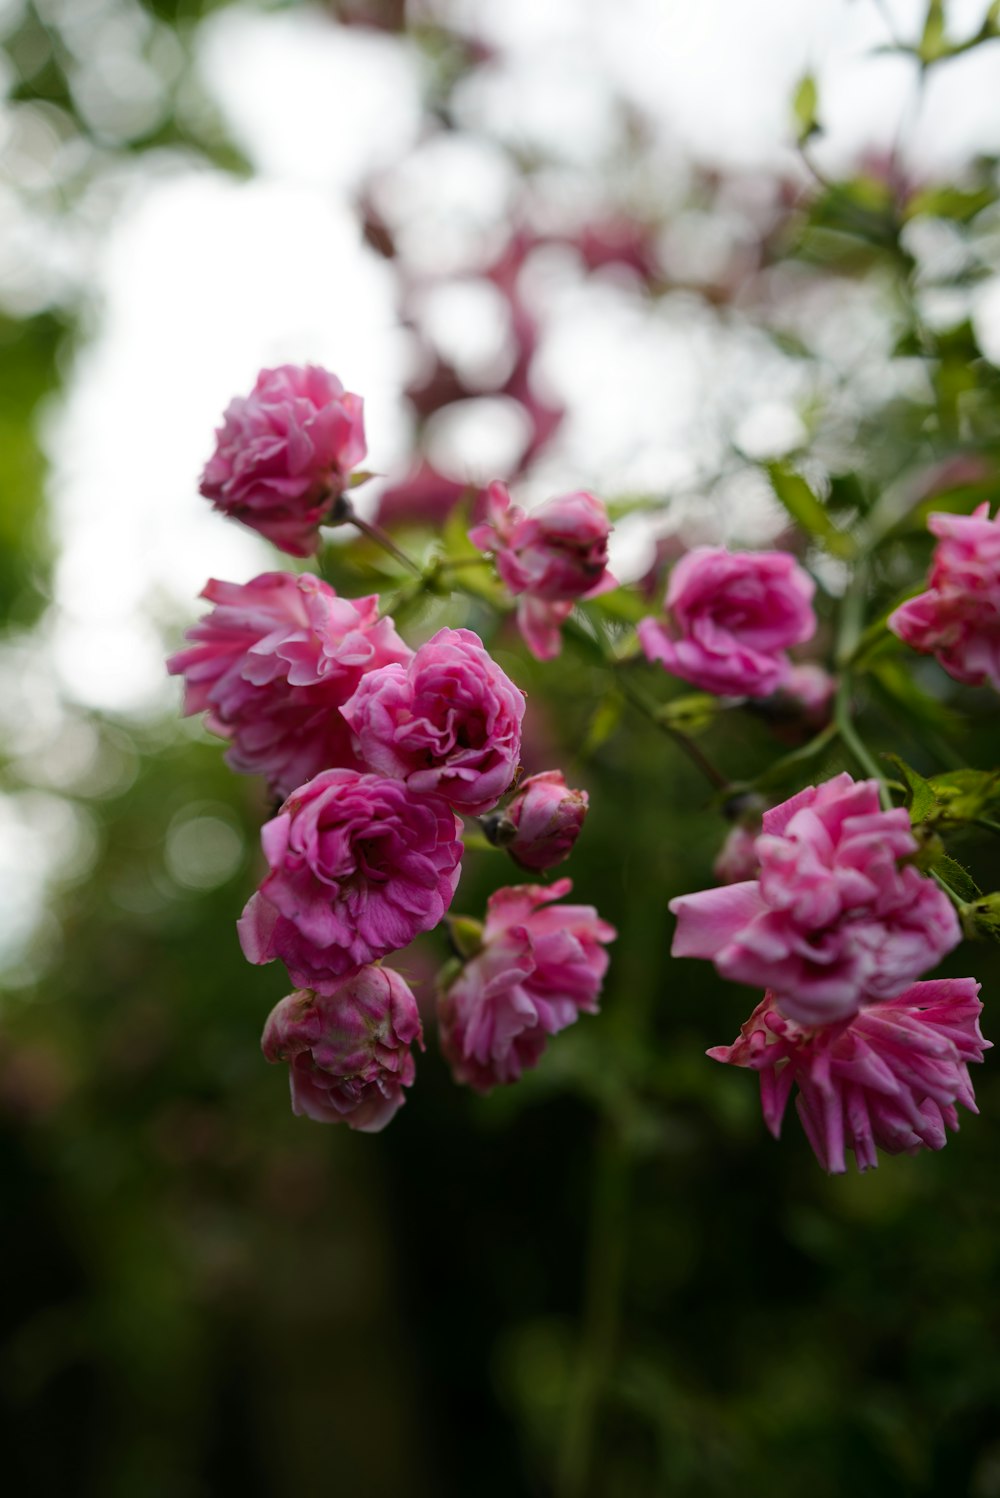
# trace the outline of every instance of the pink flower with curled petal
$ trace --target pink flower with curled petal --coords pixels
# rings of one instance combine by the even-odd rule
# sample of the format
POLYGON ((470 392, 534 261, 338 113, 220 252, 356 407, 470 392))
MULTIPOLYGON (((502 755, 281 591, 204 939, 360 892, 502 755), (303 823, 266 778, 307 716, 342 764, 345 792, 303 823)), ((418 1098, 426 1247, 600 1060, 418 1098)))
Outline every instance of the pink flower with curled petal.
POLYGON ((267 1019, 261 1047, 268 1062, 289 1062, 293 1113, 321 1122, 343 1122, 356 1131, 379 1132, 405 1102, 404 1089, 412 1084, 416 1072, 411 1047, 414 1040, 424 1047, 418 1007, 409 986, 396 971, 378 966, 366 966, 324 994, 298 990, 280 1001, 267 1019))
POLYGON ((341 712, 353 731, 357 753, 369 768, 402 781, 419 794, 436 794, 468 814, 478 814, 492 807, 513 781, 519 765, 524 696, 491 657, 476 634, 469 630, 444 628, 418 649, 405 665, 389 665, 365 675, 341 712))
POLYGON ((509 820, 514 834, 502 843, 512 858, 524 868, 536 871, 545 870, 565 860, 570 854, 580 833, 587 813, 589 800, 587 792, 568 787, 561 771, 553 770, 532 776, 523 781, 503 815, 509 820))
POLYGON ((528 885, 501 889, 490 897, 481 950, 466 963, 459 975, 439 997, 438 1008, 441 1046, 457 1080, 485 1093, 497 1085, 517 1081, 523 1070, 536 1065, 550 1037, 574 1022, 580 1013, 596 1013, 599 993, 609 960, 603 948, 617 933, 588 906, 554 906, 550 904, 571 892, 572 882, 566 878, 546 887, 528 885))
POLYGON ((706 691, 727 696, 765 697, 779 689, 789 678, 791 667, 786 650, 811 638, 817 626, 812 604, 815 583, 788 552, 731 552, 723 548, 698 547, 687 553, 670 572, 663 619, 644 618, 636 629, 647 659, 661 662, 667 671, 706 691))
POLYGON ((470 539, 481 551, 493 553, 498 573, 512 594, 522 597, 518 612, 519 628, 533 654, 542 661, 556 657, 561 649, 561 626, 569 615, 575 601, 596 596, 618 585, 607 568, 607 549, 611 526, 603 503, 584 491, 552 498, 530 513, 512 504, 506 486, 496 481, 487 490, 488 521, 471 529, 470 539))
POLYGON ((810 1143, 822 1167, 833 1174, 846 1171, 845 1149, 853 1150, 859 1170, 877 1167, 877 1148, 892 1154, 944 1147, 947 1128, 959 1129, 956 1102, 977 1113, 968 1064, 981 1061, 990 1044, 979 1032, 979 984, 971 978, 918 982, 893 998, 871 1004, 847 1020, 816 1028, 803 1027, 783 1014, 769 992, 731 1045, 712 1048, 707 1054, 715 1060, 759 1071, 764 1119, 774 1138, 779 1137, 783 1115, 793 1086, 798 1087, 797 1110, 810 1143))
POLYGON ((403 782, 347 769, 333 769, 320 774, 297 790, 262 830, 262 846, 270 871, 246 907, 237 926, 244 955, 255 965, 281 958, 296 986, 327 993, 339 978, 408 944, 416 935, 437 926, 450 904, 460 875, 461 824, 441 797, 414 794, 403 782))
POLYGON ((760 865, 760 878, 676 898, 669 906, 678 919, 672 955, 708 958, 724 978, 772 990, 777 1009, 802 1025, 825 1024, 847 1018, 865 1004, 895 996, 934 965, 962 939, 958 919, 950 901, 937 884, 903 861, 917 849, 905 809, 882 811, 876 781, 854 782, 846 772, 816 788, 810 787, 763 815, 763 829, 754 846, 760 865))
POLYGON ((969 516, 935 513, 928 520, 929 529, 939 538, 929 579, 929 589, 896 609, 887 621, 889 629, 917 651, 934 654, 944 669, 959 682, 974 686, 988 684, 1000 692, 1000 513, 990 521, 988 504, 984 503, 969 516))
POLYGON ((216 449, 203 470, 199 490, 217 509, 255 529, 292 556, 306 556, 315 553, 324 516, 343 491, 350 473, 366 456, 362 398, 346 391, 338 378, 320 367, 288 365, 261 371, 249 397, 234 399, 225 411, 222 426, 216 431, 216 449))
POLYGON ((210 580, 202 593, 215 607, 186 634, 190 644, 167 660, 168 672, 185 677, 185 715, 205 711, 207 727, 231 742, 225 759, 238 772, 264 774, 274 795, 284 797, 321 770, 338 766, 360 767, 353 750, 350 730, 339 710, 352 695, 366 672, 394 663, 405 663, 412 655, 389 618, 378 618, 378 597, 340 599, 332 587, 315 576, 271 572, 242 585, 210 580))

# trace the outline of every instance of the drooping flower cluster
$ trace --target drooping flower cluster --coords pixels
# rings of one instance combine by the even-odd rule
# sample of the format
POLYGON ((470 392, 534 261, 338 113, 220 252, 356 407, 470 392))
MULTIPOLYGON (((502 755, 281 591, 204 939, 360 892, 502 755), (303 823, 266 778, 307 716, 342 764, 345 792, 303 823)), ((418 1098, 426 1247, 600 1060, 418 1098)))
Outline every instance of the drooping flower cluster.
MULTIPOLYGON (((410 1045, 423 1037, 415 1000, 403 978, 379 964, 446 917, 459 879, 463 846, 461 817, 490 813, 519 777, 524 696, 471 630, 444 628, 415 651, 405 644, 375 597, 347 599, 314 575, 266 573, 243 585, 211 580, 203 593, 213 607, 167 664, 185 683, 185 712, 205 712, 207 726, 230 742, 226 757, 235 770, 262 774, 283 803, 261 832, 268 872, 237 923, 244 955, 256 965, 282 960, 296 989, 274 1009, 262 1039, 267 1059, 289 1061, 294 1111, 362 1130, 380 1130, 401 1105, 415 1072, 410 1045)), ((262 372, 251 398, 231 403, 201 487, 218 506, 298 556, 316 550, 319 526, 364 451, 360 401, 323 370, 287 368, 262 372)), ((540 1039, 521 1045, 521 1064, 500 1069, 509 1081, 540 1055, 544 1037, 594 1008, 607 959, 594 944, 613 935, 588 907, 566 907, 538 922, 539 975, 530 990, 540 1039)), ((513 856, 526 867, 544 868, 568 855, 582 822, 587 798, 553 772, 529 780, 504 812, 513 856)), ((570 888, 567 881, 548 892, 503 890, 493 899, 512 909, 558 898, 570 888)), ((495 995, 478 994, 470 977, 462 1023, 487 1026, 495 995)), ((507 989, 527 977, 520 949, 508 942, 507 989)), ((497 948, 493 978, 500 978, 504 954, 497 948)))
POLYGON ((793 670, 786 650, 811 638, 817 626, 812 604, 814 582, 789 553, 781 552, 731 552, 723 548, 696 547, 679 560, 670 574, 662 618, 646 617, 636 628, 646 658, 662 663, 666 670, 705 691, 724 696, 765 698, 787 684, 793 670))
POLYGON ((803 1027, 782 1013, 768 992, 732 1045, 711 1048, 711 1058, 760 1072, 763 1117, 774 1138, 779 1137, 785 1107, 795 1086, 797 1112, 818 1161, 830 1173, 846 1170, 845 1149, 853 1150, 859 1170, 877 1167, 877 1148, 892 1154, 944 1147, 947 1129, 959 1129, 955 1103, 977 1113, 968 1064, 981 1061, 990 1044, 979 1030, 979 984, 972 978, 918 982, 894 997, 865 1007, 848 1020, 819 1027, 803 1027))
POLYGON ((930 515, 927 526, 938 539, 927 590, 901 605, 888 619, 888 628, 917 651, 934 654, 945 670, 958 681, 973 686, 988 684, 1000 692, 1000 513, 991 520, 986 502, 968 516, 939 513, 930 515))
POLYGON ((793 1083, 799 1087, 799 1114, 818 1159, 830 1171, 844 1170, 844 1145, 854 1149, 860 1168, 876 1165, 875 1145, 891 1151, 943 1146, 945 1122, 957 1128, 953 1103, 973 1106, 966 1062, 981 1059, 983 1043, 974 1022, 979 1010, 973 979, 915 982, 959 942, 961 934, 955 911, 941 889, 905 860, 917 849, 905 810, 882 810, 877 785, 841 775, 766 812, 752 851, 759 865, 758 878, 675 899, 670 907, 678 919, 673 955, 710 958, 722 976, 767 988, 766 996, 734 1045, 709 1051, 715 1059, 761 1070, 765 1119, 775 1135, 793 1083))
POLYGON ((518 625, 529 648, 540 661, 555 658, 561 651, 561 628, 577 600, 593 598, 617 585, 607 566, 610 526, 604 504, 586 491, 552 498, 529 514, 512 503, 505 484, 493 482, 487 492, 487 521, 469 531, 470 539, 480 550, 493 554, 498 573, 510 592, 519 598, 518 625))

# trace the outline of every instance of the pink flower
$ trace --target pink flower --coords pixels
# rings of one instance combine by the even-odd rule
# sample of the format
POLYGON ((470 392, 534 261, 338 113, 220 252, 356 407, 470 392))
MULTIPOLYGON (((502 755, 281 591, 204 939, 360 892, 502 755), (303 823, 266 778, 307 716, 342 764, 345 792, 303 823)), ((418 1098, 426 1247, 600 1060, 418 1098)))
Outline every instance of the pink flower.
POLYGON ((817 628, 812 606, 814 583, 790 554, 783 552, 730 552, 723 548, 698 547, 687 553, 672 570, 665 600, 665 619, 644 618, 636 629, 647 659, 662 662, 666 670, 703 690, 727 696, 766 697, 785 684, 791 669, 785 650, 809 639, 817 628))
POLYGON ((913 866, 899 863, 917 849, 904 809, 881 810, 875 781, 855 782, 845 772, 817 788, 810 787, 763 815, 763 831, 754 844, 761 868, 757 879, 680 897, 669 905, 678 918, 672 955, 710 958, 724 978, 772 990, 776 1007, 802 1025, 824 1024, 849 1017, 864 1004, 893 997, 933 966, 961 940, 957 916, 947 896, 913 866))
POLYGON ((289 1061, 293 1113, 322 1122, 346 1122, 351 1129, 367 1132, 380 1132, 405 1102, 403 1090, 414 1082, 415 1066, 410 1047, 414 1039, 423 1047, 422 1029, 416 1002, 405 980, 392 969, 369 965, 336 985, 327 995, 300 990, 279 1001, 266 1022, 261 1047, 268 1062, 289 1061))
POLYGON ((713 1059, 760 1071, 763 1114, 769 1130, 777 1139, 792 1086, 798 1086, 797 1110, 811 1146, 824 1169, 837 1174, 846 1171, 845 1148, 853 1150, 859 1170, 877 1166, 877 1147, 891 1154, 944 1147, 947 1127, 958 1130, 956 1102, 977 1113, 967 1064, 981 1061, 990 1044, 979 1033, 979 984, 972 978, 918 982, 894 998, 874 1003, 847 1020, 816 1029, 804 1028, 780 1012, 769 992, 731 1045, 708 1050, 713 1059))
POLYGON ((236 771, 265 774, 274 795, 285 796, 321 770, 337 766, 357 766, 350 731, 338 709, 350 698, 367 671, 408 660, 412 653, 399 637, 391 620, 378 618, 378 598, 343 599, 326 583, 310 574, 265 573, 243 585, 210 580, 202 594, 216 607, 186 634, 192 644, 167 660, 168 672, 185 677, 185 714, 205 711, 207 727, 232 742, 225 759, 236 771))
POLYGON ((502 844, 516 862, 526 869, 541 871, 560 863, 569 856, 582 828, 587 813, 589 797, 586 791, 569 788, 561 771, 555 770, 538 774, 523 781, 504 814, 511 824, 512 836, 502 844))
POLYGON ((581 491, 549 500, 529 514, 512 504, 505 484, 492 483, 487 490, 488 521, 471 529, 470 539, 482 552, 493 552, 498 573, 511 592, 522 597, 517 620, 527 644, 536 658, 546 660, 558 655, 561 647, 560 629, 577 599, 592 598, 618 585, 607 569, 607 545, 611 528, 604 505, 592 495, 581 491))
POLYGON ((333 769, 318 775, 295 792, 262 831, 262 847, 271 871, 246 907, 237 926, 244 955, 255 965, 281 958, 296 986, 329 992, 334 981, 400 947, 439 923, 452 899, 459 877, 461 824, 440 797, 415 795, 401 782, 348 769, 333 769))
POLYGON ((975 687, 987 683, 1000 692, 1000 512, 991 522, 988 504, 981 504, 970 517, 937 512, 928 518, 929 529, 940 539, 935 549, 928 590, 900 606, 887 620, 889 629, 917 651, 934 654, 945 670, 958 681, 975 687))
POLYGON ((261 371, 250 397, 234 399, 224 413, 223 424, 216 432, 216 449, 203 470, 199 491, 221 511, 255 529, 292 556, 307 556, 317 551, 318 528, 332 503, 343 491, 349 474, 366 455, 362 398, 346 392, 337 377, 317 366, 285 366, 261 371))
POLYGON ((500 889, 490 898, 480 951, 466 963, 458 977, 439 998, 439 1020, 442 1049, 457 1080, 483 1092, 518 1079, 523 1069, 536 1065, 546 1045, 546 1038, 573 1023, 581 1012, 594 1013, 609 958, 602 945, 614 939, 616 932, 587 905, 541 909, 571 892, 572 882, 565 878, 546 888, 530 885, 500 889))
POLYGON ((357 751, 369 768, 402 781, 419 794, 436 794, 467 813, 476 814, 492 807, 514 779, 519 763, 524 696, 490 656, 478 636, 469 630, 444 628, 418 649, 406 665, 389 665, 365 675, 341 712, 354 732, 357 751))
POLYGON ((753 879, 761 871, 755 847, 759 829, 752 829, 740 822, 731 827, 713 863, 713 873, 722 884, 734 884, 753 879))

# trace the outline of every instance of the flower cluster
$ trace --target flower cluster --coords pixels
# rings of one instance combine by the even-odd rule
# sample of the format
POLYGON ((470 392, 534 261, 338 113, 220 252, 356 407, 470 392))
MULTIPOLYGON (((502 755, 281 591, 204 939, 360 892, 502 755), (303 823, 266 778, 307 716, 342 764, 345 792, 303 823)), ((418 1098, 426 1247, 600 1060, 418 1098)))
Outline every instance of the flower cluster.
MULTIPOLYGON (((375 597, 344 598, 316 575, 268 572, 242 584, 210 580, 203 593, 213 607, 167 664, 185 683, 185 713, 204 713, 207 726, 228 741, 227 760, 237 771, 262 774, 282 804, 261 832, 268 871, 237 924, 243 953, 255 965, 283 961, 296 990, 277 1005, 264 1030, 266 1058, 289 1061, 294 1111, 368 1132, 382 1128, 401 1105, 415 1073, 411 1045, 423 1039, 416 1002, 404 979, 380 963, 441 923, 449 909, 460 877, 464 816, 487 816, 519 779, 524 696, 471 630, 443 628, 413 651, 375 597)), ((250 397, 230 404, 201 487, 217 506, 300 557, 317 549, 319 527, 365 450, 360 401, 323 369, 286 367, 262 372, 250 397)), ((614 935, 590 908, 569 906, 532 918, 532 906, 557 899, 571 888, 566 880, 547 891, 508 889, 494 895, 483 948, 492 950, 490 987, 482 985, 478 955, 443 1000, 442 1043, 451 1057, 465 1032, 493 1034, 494 1080, 511 1081, 539 1057, 546 1037, 595 1007, 607 959, 598 945, 614 935), (499 1013, 504 1003, 532 1014, 513 1025, 499 1013)), ((501 813, 511 854, 524 868, 543 869, 567 856, 582 825, 587 794, 568 789, 559 771, 529 779, 501 813)), ((572 496, 570 518, 555 516, 545 542, 525 543, 526 565, 541 588, 591 591, 604 575, 603 550, 596 539, 574 552, 571 535, 599 505, 588 496, 572 496)), ((482 1085, 482 1074, 456 1064, 456 1077, 482 1085)))
POLYGON ((843 1171, 845 1143, 854 1150, 861 1169, 875 1164, 875 1144, 892 1152, 944 1144, 943 1120, 955 1128, 954 1101, 972 1106, 966 1062, 980 1059, 983 1043, 973 1022, 979 1011, 974 980, 915 981, 958 943, 961 934, 954 908, 938 885, 905 861, 917 848, 905 810, 882 810, 877 783, 840 775, 766 812, 752 851, 759 877, 675 899, 670 907, 678 919, 673 955, 709 958, 724 977, 766 988, 766 996, 734 1045, 709 1052, 716 1059, 761 1070, 765 1118, 775 1135, 793 1082, 799 1086, 799 1113, 818 1158, 827 1170, 843 1171))

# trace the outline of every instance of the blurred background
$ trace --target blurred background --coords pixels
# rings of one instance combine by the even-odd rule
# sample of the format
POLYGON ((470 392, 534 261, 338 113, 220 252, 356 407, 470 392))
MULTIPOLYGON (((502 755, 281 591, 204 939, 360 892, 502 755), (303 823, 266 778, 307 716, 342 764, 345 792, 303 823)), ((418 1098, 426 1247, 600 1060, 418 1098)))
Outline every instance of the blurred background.
MULTIPOLYGON (((614 506, 613 570, 655 606, 670 562, 697 541, 795 544, 773 490, 775 466, 791 461, 847 520, 878 496, 901 513, 995 497, 1000 441, 1000 8, 980 0, 757 0, 343 0, 325 5, 165 0, 0 0, 0 748, 0 1168, 4 1209, 0 1437, 10 1492, 112 1498, 541 1495, 641 1498, 645 1494, 1000 1495, 999 1084, 989 1063, 975 1079, 982 1109, 940 1155, 885 1160, 874 1175, 826 1179, 792 1119, 779 1147, 764 1132, 753 1078, 712 1066, 703 1051, 734 1037, 752 999, 695 964, 668 962, 671 896, 706 884, 726 825, 683 758, 623 705, 585 652, 540 667, 478 601, 432 602, 404 624, 414 640, 445 621, 477 627, 529 697, 528 769, 560 767, 591 794, 591 817, 569 868, 577 893, 620 929, 601 1015, 560 1036, 535 1074, 485 1101, 454 1088, 431 1035, 408 1106, 383 1136, 359 1136, 291 1117, 284 1071, 262 1063, 258 1033, 284 979, 242 961, 234 922, 256 879, 263 787, 232 774, 164 671, 209 576, 243 581, 277 562, 266 544, 211 511, 196 489, 223 408, 266 364, 318 361, 365 397, 372 481, 363 503, 416 549, 459 526, 465 490, 505 475, 525 503, 583 485, 614 506)), ((932 770, 934 741, 949 734, 974 766, 996 762, 990 694, 956 688, 931 664, 887 656, 872 674, 867 705, 874 741, 932 770), (892 737, 886 712, 903 701, 917 725, 909 744, 892 737)), ((727 775, 749 779, 784 750, 781 724, 730 714, 711 744, 727 775)), ((470 854, 456 908, 478 916, 490 890, 517 877, 499 854, 470 854)), ((327 567, 346 593, 379 586, 379 558, 338 545, 327 567)), ((982 979, 987 1036, 1000 966, 989 949, 964 947, 945 970, 982 979)), ((428 1009, 443 948, 431 939, 399 959, 428 1009)), ((845 579, 835 556, 808 554, 831 608, 845 579)), ((929 548, 901 542, 896 586, 921 574, 929 548)), ((991 889, 990 848, 970 843, 961 856, 991 889)))

